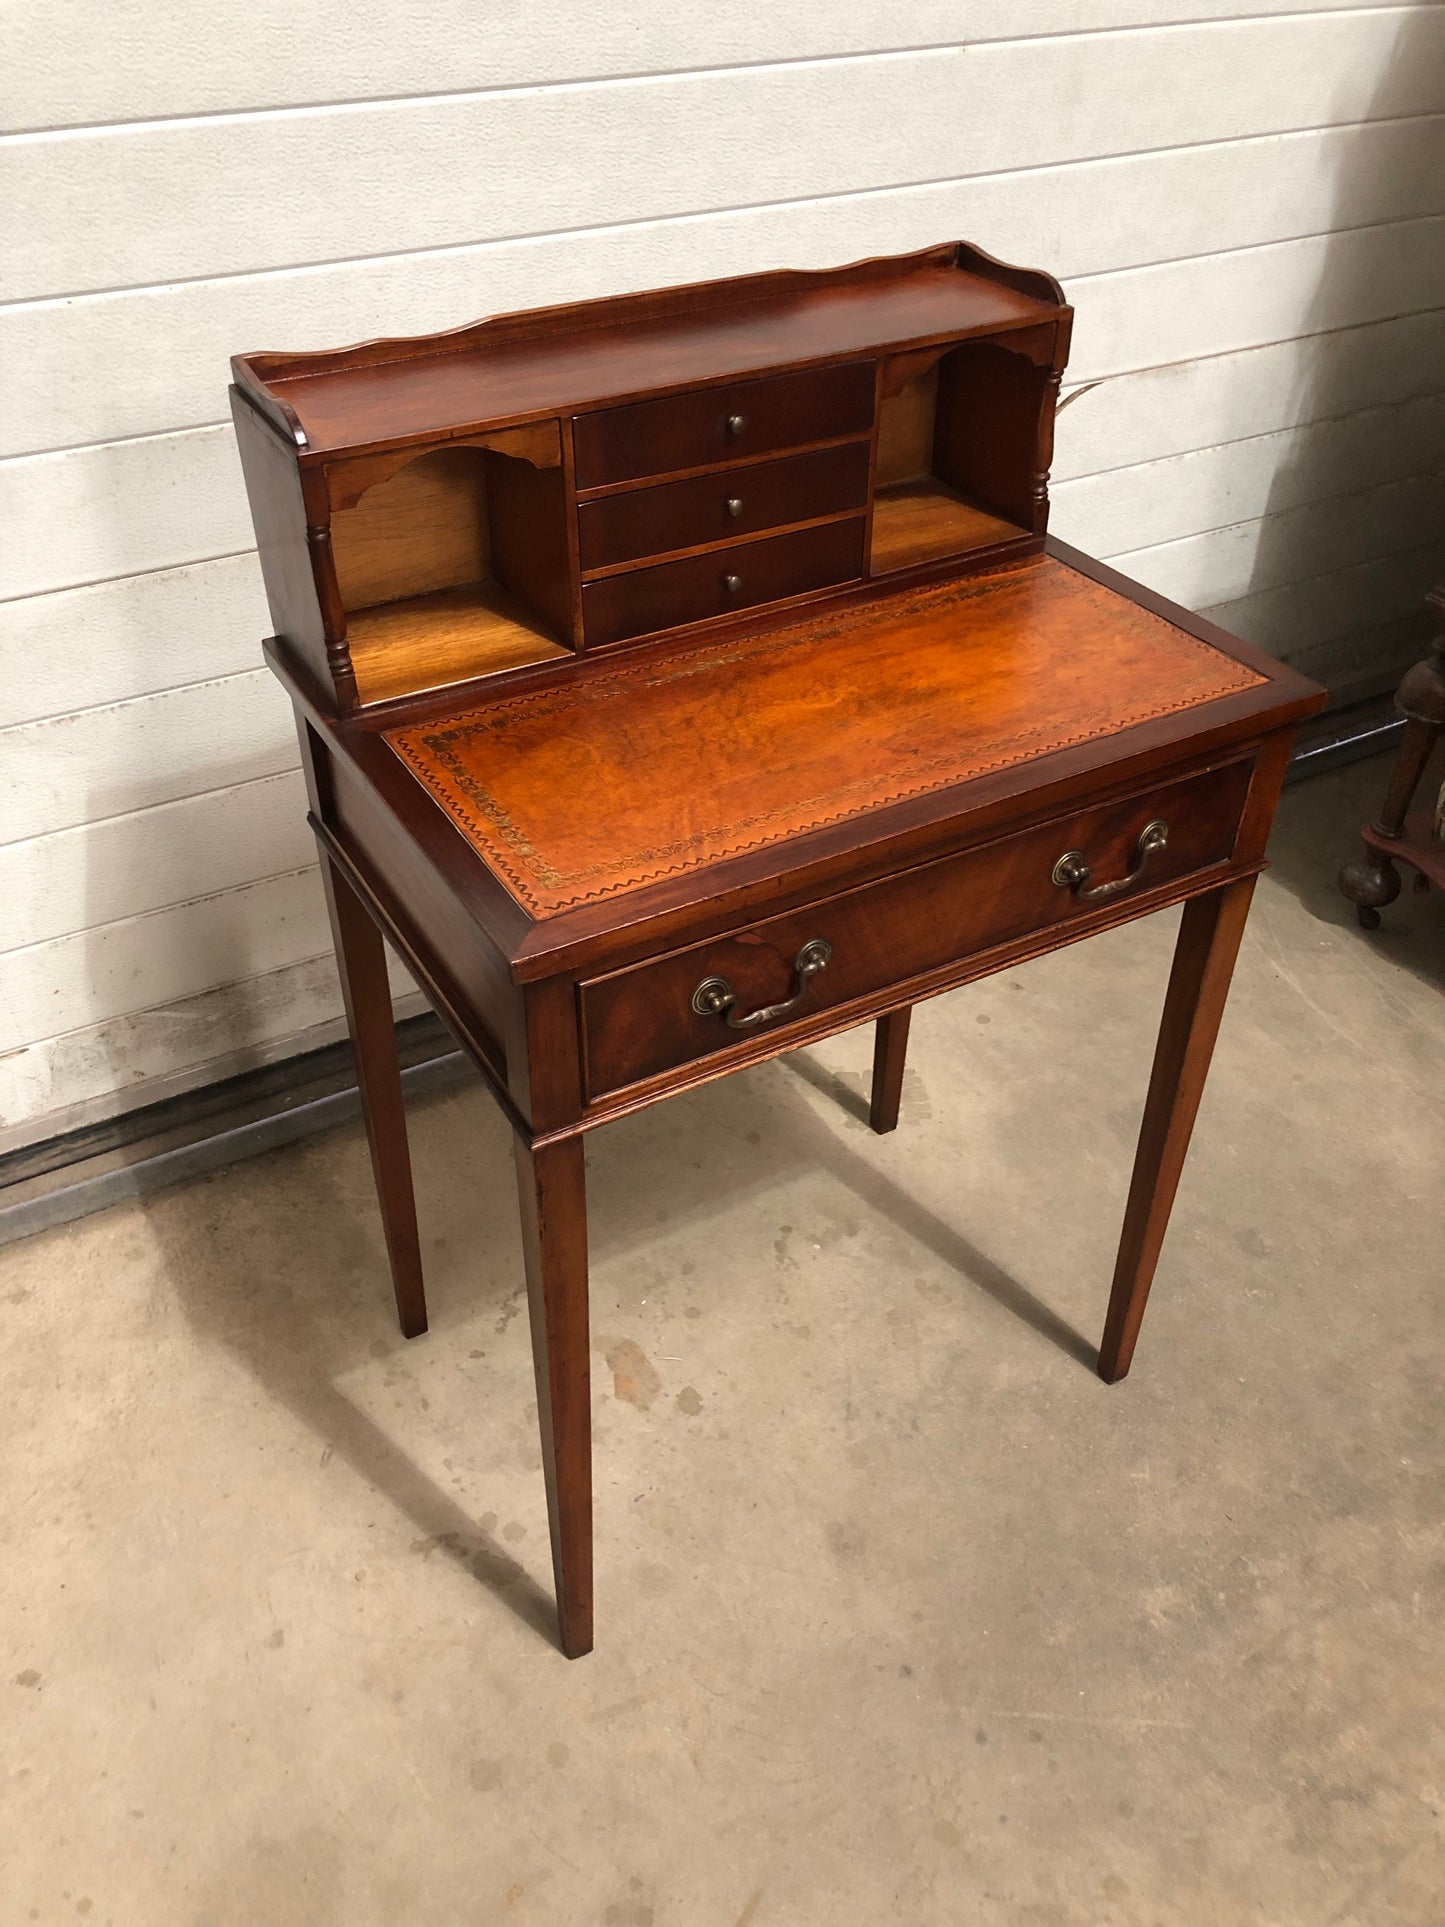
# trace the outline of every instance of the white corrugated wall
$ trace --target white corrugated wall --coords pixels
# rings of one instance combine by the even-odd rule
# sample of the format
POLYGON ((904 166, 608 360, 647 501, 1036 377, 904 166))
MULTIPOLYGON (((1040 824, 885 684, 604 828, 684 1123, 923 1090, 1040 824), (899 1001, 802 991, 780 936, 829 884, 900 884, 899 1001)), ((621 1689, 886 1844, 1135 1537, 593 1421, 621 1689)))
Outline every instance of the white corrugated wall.
POLYGON ((1420 595, 1445 569, 1445 8, 1203 0, 746 0, 655 8, 581 0, 359 0, 341 9, 228 0, 10 0, 0 19, 4 275, 0 303, 0 1149, 335 1036, 339 1004, 285 701, 257 662, 267 619, 225 407, 227 354, 443 328, 500 310, 777 266, 815 267, 960 237, 1060 276, 1079 312, 1055 472, 1055 529, 1344 688, 1386 681, 1413 646, 1420 595))

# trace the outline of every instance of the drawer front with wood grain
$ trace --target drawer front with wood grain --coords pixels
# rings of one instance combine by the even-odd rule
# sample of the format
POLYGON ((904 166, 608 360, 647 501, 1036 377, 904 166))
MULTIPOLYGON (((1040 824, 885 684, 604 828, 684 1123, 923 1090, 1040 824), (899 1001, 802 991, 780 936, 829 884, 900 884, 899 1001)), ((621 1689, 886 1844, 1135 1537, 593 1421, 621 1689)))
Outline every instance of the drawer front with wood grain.
POLYGON ((664 630, 857 579, 862 575, 865 523, 862 516, 714 550, 670 563, 590 580, 582 590, 584 633, 588 647, 664 630))
POLYGON ((573 417, 575 486, 585 489, 737 461, 819 441, 870 434, 874 409, 874 362, 866 361, 726 384, 573 417))
POLYGON ((867 500, 869 443, 862 441, 775 460, 752 463, 680 481, 629 490, 583 502, 578 511, 580 561, 584 572, 674 551, 731 541, 783 525, 864 509, 867 500))
POLYGON ((1254 763, 1243 760, 1152 788, 1142 795, 1089 808, 974 849, 583 984, 580 989, 588 1102, 767 1035, 783 1037, 830 1009, 897 988, 982 952, 1074 921, 1231 859, 1254 763))

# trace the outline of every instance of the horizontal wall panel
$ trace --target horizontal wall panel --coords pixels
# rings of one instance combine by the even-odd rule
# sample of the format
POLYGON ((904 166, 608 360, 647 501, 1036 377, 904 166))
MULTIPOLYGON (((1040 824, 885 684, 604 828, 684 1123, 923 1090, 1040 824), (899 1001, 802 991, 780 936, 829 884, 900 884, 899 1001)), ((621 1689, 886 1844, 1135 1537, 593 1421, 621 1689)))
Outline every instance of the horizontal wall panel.
POLYGON ((1319 502, 1151 547, 1111 556, 1111 565, 1185 607, 1199 608, 1258 593, 1435 541, 1445 544, 1445 475, 1437 473, 1319 502))
POLYGON ((324 953, 331 942, 325 904, 313 869, 270 879, 0 956, 0 1052, 137 1009, 159 1006, 324 953))
POLYGON ((1346 195, 1354 227, 1445 211, 1445 120, 1368 123, 901 188, 825 200, 481 245, 393 259, 226 278, 0 308, 0 455, 39 451, 224 421, 227 358, 257 347, 322 348, 385 334, 432 332, 497 312, 779 266, 820 267, 964 236, 1009 259, 1047 266, 1063 279, 1271 243, 1329 229, 1346 195))
POLYGON ((1329 234, 1214 257, 1073 280, 1068 291, 1078 310, 1069 369, 1073 382, 1253 347, 1295 336, 1312 335, 1445 307, 1445 219, 1435 218, 1329 234))
MULTIPOLYGON (((10 0, 0 16, 0 69, 6 70, 5 129, 105 122, 454 91, 462 75, 474 86, 518 86, 988 39, 1231 18, 1245 10, 1238 0, 907 0, 830 0, 829 6, 784 9, 760 0, 735 0, 728 6, 618 9, 612 0, 487 0, 356 0, 344 9, 311 9, 278 60, 274 26, 247 0, 202 0, 188 7, 183 37, 164 9, 144 6, 95 7, 90 0, 10 0)), ((1260 15, 1386 4, 1387 0, 1251 0, 1247 12, 1260 15)))
POLYGON ((1050 526, 1056 533, 1089 553, 1109 557, 1391 482, 1438 472, 1445 460, 1445 398, 1436 397, 1235 442, 1065 482, 1054 488, 1050 526))
MULTIPOLYGON (((133 1012, 47 1038, 0 1057, 0 1154, 297 1054, 332 1044, 347 1034, 334 961, 328 952, 256 977, 242 979, 165 1006, 133 1012)), ((427 1006, 400 963, 388 952, 394 1007, 399 1018, 416 1014, 427 1006)))
POLYGON ((0 732, 0 840, 17 841, 286 771, 298 765, 299 755, 290 703, 270 671, 264 668, 218 682, 197 684, 124 703, 19 726, 0 732))
POLYGON ((1426 611, 1418 605, 1402 616, 1324 640, 1304 641, 1292 651, 1292 661, 1302 672, 1327 686, 1336 705, 1374 698, 1394 690, 1409 667, 1426 655, 1431 627, 1426 611))
POLYGON ((1257 347, 1118 374, 1089 387, 1067 387, 1056 429, 1054 482, 1445 392, 1445 309, 1317 334, 1309 334, 1257 347))
POLYGON ((5 298, 24 299, 348 258, 960 176, 1307 127, 1438 113, 1445 70, 1445 10, 1365 10, 1183 26, 665 77, 10 138, 2 162, 9 217, 2 260, 5 298), (1403 21, 1409 32, 1408 58, 1390 56, 1403 21))
MULTIPOLYGON (((1359 231, 1077 281, 1068 290, 1080 306, 1071 376, 1081 382, 1113 371, 1238 350, 1283 337, 1351 327, 1409 307, 1445 308, 1445 218, 1359 231)), ((252 536, 230 425, 0 462, 0 515, 17 536, 0 557, 0 593, 13 596, 59 588, 113 574, 163 568, 249 546, 252 536)), ((1094 397, 1084 396, 1064 414, 1066 449, 1074 409, 1088 410, 1094 397)))
POLYGON ((264 976, 235 981, 201 995, 52 1036, 0 1057, 0 1152, 125 1110, 274 1059, 273 1046, 319 1033, 319 1041, 332 1042, 341 1021, 341 996, 333 958, 320 956, 264 976))
POLYGON ((80 825, 47 836, 0 845, 0 952, 47 941, 301 868, 315 860, 315 844, 306 822, 307 800, 300 769, 282 775, 80 825))
POLYGON ((1336 638, 1349 637, 1371 625, 1406 616, 1423 605, 1425 595, 1445 577, 1445 541, 1444 537, 1424 547, 1209 608, 1209 617, 1231 631, 1293 661, 1305 651, 1316 651, 1336 638))
POLYGON ((259 665, 261 641, 272 630, 257 557, 253 552, 0 603, 0 727, 121 701, 177 685, 230 675, 259 665))
POLYGON ((33 594, 253 548, 255 542, 231 426, 218 427, 0 461, 0 523, 7 537, 0 549, 0 599, 33 594))

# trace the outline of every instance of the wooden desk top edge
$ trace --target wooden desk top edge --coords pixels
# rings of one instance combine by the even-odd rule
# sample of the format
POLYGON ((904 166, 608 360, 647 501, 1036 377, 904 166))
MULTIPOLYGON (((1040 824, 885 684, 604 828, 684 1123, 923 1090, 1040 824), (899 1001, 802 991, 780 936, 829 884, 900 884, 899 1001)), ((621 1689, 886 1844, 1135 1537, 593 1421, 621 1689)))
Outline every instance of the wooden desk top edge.
MULTIPOLYGON (((535 917, 513 896, 442 805, 384 741, 384 732, 417 710, 442 720, 475 700, 476 684, 444 707, 431 702, 395 706, 388 714, 337 719, 310 696, 285 653, 270 645, 267 651, 295 695, 400 818, 428 860, 442 873, 522 983, 602 957, 640 954, 683 929, 701 934, 735 920, 740 906, 762 895, 772 910, 834 885, 861 881, 959 844, 960 831, 981 842, 999 822, 1020 823, 1019 806, 1025 802, 1031 817, 1045 818, 1082 774, 1109 772, 1118 788, 1166 767, 1181 754, 1221 756, 1295 724, 1324 705, 1326 693, 1306 677, 1238 638, 1050 536, 1047 551, 1055 559, 1253 671, 1261 679, 1250 687, 1089 742, 1060 749, 807 833, 579 908, 535 917)), ((529 682, 576 672, 569 662, 532 673, 529 682)))
MULTIPOLYGON (((251 353, 232 357, 233 380, 247 401, 294 446, 303 467, 423 441, 463 437, 483 426, 509 426, 763 374, 781 362, 799 368, 864 358, 885 348, 890 353, 1072 317, 1072 309, 1051 276, 999 262, 968 243, 951 243, 906 256, 859 261, 842 268, 779 271, 497 316, 444 333, 375 340, 337 351, 251 353), (975 313, 915 337, 867 323, 843 329, 824 347, 798 344, 728 357, 712 338, 696 362, 660 378, 655 359, 657 332, 674 324, 695 331, 699 314, 722 327, 741 316, 787 328, 799 303, 827 295, 866 301, 868 294, 949 283, 975 313), (323 385, 331 400, 346 393, 352 376, 415 376, 432 388, 535 354, 545 361, 544 389, 520 407, 446 404, 387 433, 367 433, 363 408, 350 428, 327 427, 325 412, 309 421, 308 384, 323 385), (634 382, 619 384, 614 370, 589 380, 584 363, 606 337, 638 362, 634 382), (569 347, 582 367, 563 369, 569 347)), ((807 314, 800 335, 818 329, 817 316, 807 314)))

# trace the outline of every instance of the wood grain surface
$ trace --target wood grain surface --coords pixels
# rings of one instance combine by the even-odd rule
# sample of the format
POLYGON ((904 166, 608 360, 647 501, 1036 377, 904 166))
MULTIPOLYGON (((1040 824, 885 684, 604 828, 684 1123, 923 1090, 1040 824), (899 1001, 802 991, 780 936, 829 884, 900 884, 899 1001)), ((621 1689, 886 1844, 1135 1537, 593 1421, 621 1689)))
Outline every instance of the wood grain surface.
POLYGON ((924 589, 753 637, 681 647, 617 665, 588 665, 565 683, 484 703, 444 721, 395 728, 385 738, 529 911, 540 916, 601 899, 830 823, 1258 685, 1256 672, 1050 559, 970 582, 924 589))

